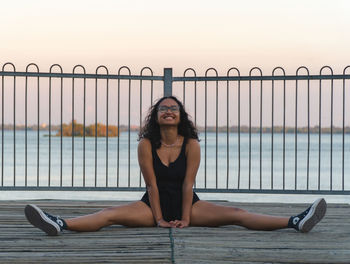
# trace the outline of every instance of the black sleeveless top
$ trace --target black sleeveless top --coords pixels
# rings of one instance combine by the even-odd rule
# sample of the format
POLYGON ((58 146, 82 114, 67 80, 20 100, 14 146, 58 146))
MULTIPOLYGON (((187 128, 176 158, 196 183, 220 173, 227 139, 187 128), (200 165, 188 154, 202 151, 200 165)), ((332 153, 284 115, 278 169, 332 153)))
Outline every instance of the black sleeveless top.
MULTIPOLYGON (((185 151, 186 147, 186 141, 185 137, 178 157, 175 161, 170 163, 169 166, 164 165, 160 159, 158 155, 154 146, 152 148, 153 166, 156 178, 159 194, 160 202, 160 206, 162 211, 163 219, 167 221, 177 220, 181 220, 182 214, 182 187, 186 172, 186 168, 187 168, 185 151)), ((146 191, 141 200, 145 203, 150 207, 149 197, 147 191, 146 191)), ((199 200, 197 194, 193 191, 193 198, 192 205, 199 200)))

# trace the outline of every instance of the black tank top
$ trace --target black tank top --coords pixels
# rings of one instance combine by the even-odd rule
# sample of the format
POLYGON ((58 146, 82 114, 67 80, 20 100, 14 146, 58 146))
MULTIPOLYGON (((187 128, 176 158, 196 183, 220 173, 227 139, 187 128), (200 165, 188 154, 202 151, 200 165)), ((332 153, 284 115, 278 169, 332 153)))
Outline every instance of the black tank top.
MULTIPOLYGON (((185 154, 187 140, 184 138, 180 153, 176 160, 172 162, 167 166, 163 164, 158 155, 154 146, 152 146, 153 166, 156 178, 159 193, 161 210, 162 210, 163 217, 166 221, 177 220, 181 220, 182 214, 182 188, 183 182, 185 178, 187 165, 186 152, 185 154)), ((150 205, 147 191, 142 198, 141 201, 145 202, 149 207, 150 205)), ((198 196, 193 192, 193 204, 199 200, 198 196)))

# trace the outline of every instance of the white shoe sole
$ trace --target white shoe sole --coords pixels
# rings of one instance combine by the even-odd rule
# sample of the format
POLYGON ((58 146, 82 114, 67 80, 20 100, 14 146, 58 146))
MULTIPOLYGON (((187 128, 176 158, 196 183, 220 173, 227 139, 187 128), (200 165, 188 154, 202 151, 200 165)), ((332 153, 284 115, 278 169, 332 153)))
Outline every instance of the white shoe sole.
POLYGON ((299 231, 306 233, 307 232, 311 231, 311 230, 317 223, 321 221, 324 216, 326 212, 327 205, 325 200, 323 198, 319 198, 321 199, 316 200, 311 207, 309 213, 300 221, 299 226, 299 231))
POLYGON ((40 229, 46 233, 50 236, 55 236, 59 234, 61 230, 58 224, 53 221, 45 215, 43 211, 41 209, 34 205, 27 205, 25 208, 25 215, 28 221, 34 226, 40 229))

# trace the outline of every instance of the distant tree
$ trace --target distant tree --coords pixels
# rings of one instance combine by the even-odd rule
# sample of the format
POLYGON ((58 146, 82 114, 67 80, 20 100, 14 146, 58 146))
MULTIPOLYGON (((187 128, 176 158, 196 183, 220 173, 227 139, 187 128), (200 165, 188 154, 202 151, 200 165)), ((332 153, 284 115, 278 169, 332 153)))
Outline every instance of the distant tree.
MULTIPOLYGON (((75 119, 72 123, 62 125, 62 136, 66 137, 70 137, 73 135, 76 137, 82 137, 84 134, 84 128, 83 124, 78 124, 75 119)), ((97 123, 97 126, 93 125, 88 125, 90 126, 85 127, 85 136, 90 137, 95 137, 96 135, 96 129, 97 131, 97 137, 106 137, 107 135, 107 126, 99 123, 97 123)), ((119 131, 117 126, 108 125, 108 137, 118 137, 119 135, 119 131)), ((58 130, 58 132, 55 136, 61 136, 61 130, 58 130)))

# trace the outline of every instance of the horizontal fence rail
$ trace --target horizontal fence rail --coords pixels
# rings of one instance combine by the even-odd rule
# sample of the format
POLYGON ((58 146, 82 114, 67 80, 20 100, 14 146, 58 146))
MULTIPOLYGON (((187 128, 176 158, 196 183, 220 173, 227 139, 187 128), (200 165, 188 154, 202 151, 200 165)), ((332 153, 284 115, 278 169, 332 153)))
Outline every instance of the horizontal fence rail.
POLYGON ((12 63, 5 63, 1 69, 1 177, 0 190, 75 190, 94 191, 98 190, 143 191, 145 187, 137 161, 137 144, 138 132, 150 106, 163 95, 175 95, 182 101, 200 132, 201 162, 194 189, 201 192, 334 194, 350 194, 350 66, 346 67, 341 74, 333 74, 333 69, 328 66, 322 67, 317 75, 310 75, 307 67, 299 67, 293 75, 286 75, 284 68, 276 67, 270 75, 263 75, 262 70, 256 67, 249 70, 249 75, 243 76, 237 68, 230 68, 224 76, 219 76, 217 69, 209 68, 202 77, 192 68, 185 69, 183 76, 173 76, 172 68, 165 68, 162 76, 155 76, 151 68, 145 67, 135 76, 128 67, 122 66, 113 74, 104 66, 98 66, 94 74, 88 74, 82 65, 75 66, 71 73, 65 73, 60 65, 55 64, 50 67, 49 72, 42 72, 36 64, 29 64, 24 72, 18 72, 12 63))

